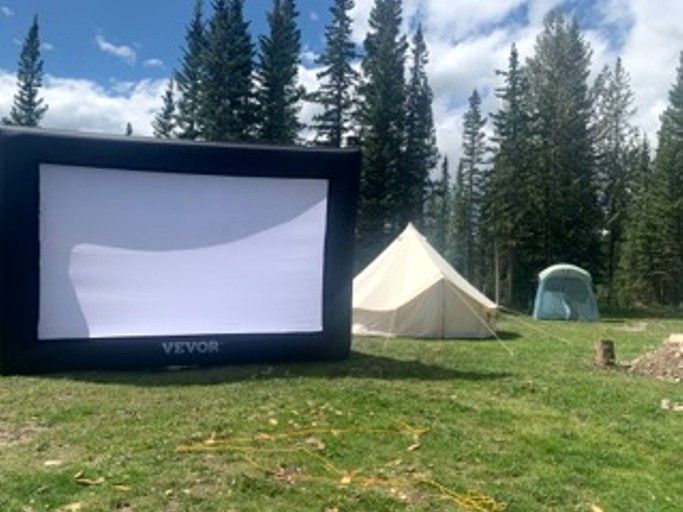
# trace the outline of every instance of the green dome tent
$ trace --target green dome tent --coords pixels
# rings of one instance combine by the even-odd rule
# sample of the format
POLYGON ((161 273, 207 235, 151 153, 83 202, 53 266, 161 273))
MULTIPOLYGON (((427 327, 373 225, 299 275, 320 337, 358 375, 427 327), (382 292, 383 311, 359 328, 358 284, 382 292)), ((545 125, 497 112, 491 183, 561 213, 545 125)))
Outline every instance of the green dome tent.
POLYGON ((539 280, 533 312, 533 318, 539 320, 568 320, 588 322, 599 320, 599 314, 596 300, 593 292, 591 275, 585 270, 576 266, 567 264, 558 264, 549 267, 539 273, 539 280))

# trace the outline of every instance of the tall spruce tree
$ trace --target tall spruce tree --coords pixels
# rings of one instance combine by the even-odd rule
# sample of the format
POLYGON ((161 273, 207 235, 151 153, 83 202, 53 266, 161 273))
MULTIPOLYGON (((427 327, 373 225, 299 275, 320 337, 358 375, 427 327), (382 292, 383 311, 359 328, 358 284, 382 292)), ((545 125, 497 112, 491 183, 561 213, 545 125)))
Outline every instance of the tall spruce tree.
POLYGON ((319 89, 312 95, 312 99, 322 107, 322 112, 314 117, 313 122, 317 143, 341 148, 344 143, 344 138, 351 130, 351 124, 354 107, 354 95, 360 73, 353 68, 353 61, 358 57, 355 45, 351 38, 352 34, 352 21, 350 13, 354 6, 354 0, 335 0, 331 8, 332 20, 325 30, 326 48, 315 62, 323 68, 316 76, 320 81, 319 89))
POLYGON ((173 138, 176 125, 176 121, 175 117, 176 107, 174 97, 174 81, 172 78, 168 83, 167 87, 162 98, 162 107, 155 117, 152 123, 153 133, 156 138, 173 138))
POLYGON ((642 136, 638 148, 635 158, 632 162, 633 166, 631 184, 633 197, 641 196, 647 193, 650 187, 652 166, 651 151, 651 146, 647 136, 642 136))
POLYGON ((186 30, 185 39, 185 46, 181 59, 180 69, 175 72, 175 81, 178 94, 176 120, 179 138, 192 140, 200 138, 200 123, 201 115, 203 55, 205 46, 203 11, 203 0, 196 0, 192 19, 186 30))
POLYGON ((568 23, 560 11, 553 11, 546 17, 543 32, 537 37, 534 56, 527 61, 531 107, 534 113, 534 129, 537 133, 532 179, 538 192, 536 204, 538 225, 539 254, 538 270, 543 266, 562 261, 573 263, 586 268, 598 278, 601 267, 600 242, 601 216, 597 201, 593 141, 590 127, 592 107, 588 84, 591 51, 576 22, 568 23))
POLYGON ((405 88, 404 71, 407 46, 405 37, 401 34, 402 8, 400 0, 375 0, 369 18, 369 30, 364 41, 365 54, 361 63, 363 79, 359 89, 360 100, 357 114, 362 148, 364 156, 362 169, 358 224, 358 246, 361 263, 371 258, 403 228, 401 209, 405 207, 406 201, 400 194, 403 168, 405 129, 405 88))
POLYGON ((596 175, 598 182, 598 194, 604 222, 602 228, 603 235, 605 280, 608 300, 612 302, 615 298, 613 282, 620 257, 621 245, 623 240, 627 209, 631 201, 633 160, 637 153, 637 131, 631 122, 635 111, 633 106, 634 98, 629 83, 629 78, 623 66, 621 59, 617 59, 613 70, 606 65, 596 79, 593 89, 593 126, 595 138, 596 158, 596 175))
POLYGON ((631 306, 636 303, 651 304, 658 302, 652 280, 652 263, 658 256, 659 249, 654 234, 658 229, 659 219, 653 216, 657 213, 649 204, 652 199, 650 190, 652 167, 648 138, 644 138, 633 161, 631 201, 627 210, 627 217, 625 222, 623 246, 620 255, 619 265, 615 277, 617 304, 621 306, 631 306))
POLYGON ((298 118, 300 107, 299 103, 305 93, 298 83, 298 68, 301 48, 300 31, 297 26, 298 13, 294 0, 273 0, 272 10, 267 14, 269 33, 261 36, 259 40, 260 51, 257 75, 258 79, 258 89, 257 96, 259 123, 258 135, 261 141, 282 144, 295 144, 301 127, 298 118))
POLYGON ((462 267, 458 269, 466 278, 478 286, 482 286, 485 264, 484 257, 484 245, 482 223, 482 210, 487 177, 485 168, 487 148, 484 127, 487 121, 481 110, 481 97, 475 88, 468 100, 469 106, 463 118, 462 155, 460 162, 459 172, 462 180, 462 189, 459 193, 463 215, 462 224, 457 228, 463 231, 460 237, 461 245, 455 248, 461 255, 462 267))
POLYGON ((406 132, 404 172, 399 184, 402 189, 402 195, 405 199, 404 205, 401 211, 402 216, 401 223, 413 222, 422 228, 427 186, 429 182, 430 174, 438 162, 438 154, 432 108, 433 96, 425 68, 428 62, 428 51, 421 28, 419 24, 412 41, 411 56, 411 67, 407 86, 406 103, 406 132))
POLYGON ((43 80, 43 61, 41 57, 38 16, 35 15, 24 41, 22 47, 18 63, 17 76, 17 89, 9 115, 3 119, 3 124, 34 127, 39 125, 48 108, 43 99, 38 96, 43 80))
POLYGON ((496 71, 504 80, 503 85, 495 91, 501 102, 501 107, 492 117, 494 130, 493 141, 494 147, 493 164, 487 196, 487 207, 484 221, 491 235, 494 249, 494 269, 498 269, 499 291, 499 301, 503 304, 522 310, 527 310, 533 280, 537 248, 536 235, 533 230, 536 223, 536 212, 532 207, 536 191, 530 178, 530 168, 532 164, 532 116, 528 103, 528 79, 519 59, 517 48, 513 45, 510 52, 507 71, 496 71))
POLYGON ((633 214, 640 216, 633 221, 641 225, 636 231, 632 226, 629 235, 634 241, 632 259, 647 276, 644 291, 647 297, 661 304, 672 305, 680 304, 683 299, 683 229, 683 142, 683 52, 681 52, 676 81, 669 92, 668 105, 662 116, 662 122, 658 137, 658 145, 651 175, 640 211, 633 214))
POLYGON ((202 59, 200 116, 201 122, 201 133, 205 139, 217 141, 247 141, 253 137, 254 107, 252 76, 254 50, 248 30, 249 23, 244 20, 243 9, 244 0, 213 0, 213 15, 209 21, 205 36, 205 43, 202 59))

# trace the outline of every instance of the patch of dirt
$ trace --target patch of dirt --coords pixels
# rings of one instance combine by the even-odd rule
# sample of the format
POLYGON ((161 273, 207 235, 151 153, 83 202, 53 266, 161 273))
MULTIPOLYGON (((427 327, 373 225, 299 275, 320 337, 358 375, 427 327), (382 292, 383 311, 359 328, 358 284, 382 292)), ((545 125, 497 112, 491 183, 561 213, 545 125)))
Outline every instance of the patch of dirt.
POLYGON ((648 322, 638 322, 636 323, 631 323, 616 327, 616 329, 621 331, 628 332, 646 332, 648 328, 648 322))
POLYGON ((23 427, 7 423, 0 420, 0 448, 3 448, 29 440, 33 434, 37 432, 40 429, 36 427, 23 427))
POLYGON ((655 378, 679 382, 683 382, 683 336, 679 334, 672 334, 664 344, 652 351, 643 355, 632 362, 629 369, 630 372, 655 378))

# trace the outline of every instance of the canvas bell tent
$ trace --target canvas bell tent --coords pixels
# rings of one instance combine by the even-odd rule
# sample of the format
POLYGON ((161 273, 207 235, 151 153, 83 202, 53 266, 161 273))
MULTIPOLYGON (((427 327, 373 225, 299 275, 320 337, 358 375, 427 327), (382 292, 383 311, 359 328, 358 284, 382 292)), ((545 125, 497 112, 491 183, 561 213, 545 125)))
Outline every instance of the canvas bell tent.
POLYGON ((479 291, 463 277, 435 250, 413 225, 409 224, 405 230, 373 261, 353 280, 353 333, 360 335, 399 336, 421 338, 486 338, 495 335, 495 323, 496 305, 479 291))
POLYGON ((567 264, 558 264, 549 267, 539 273, 539 280, 533 312, 533 318, 539 320, 568 320, 589 322, 599 320, 599 314, 597 304, 592 287, 592 279, 590 273, 579 267, 567 264))

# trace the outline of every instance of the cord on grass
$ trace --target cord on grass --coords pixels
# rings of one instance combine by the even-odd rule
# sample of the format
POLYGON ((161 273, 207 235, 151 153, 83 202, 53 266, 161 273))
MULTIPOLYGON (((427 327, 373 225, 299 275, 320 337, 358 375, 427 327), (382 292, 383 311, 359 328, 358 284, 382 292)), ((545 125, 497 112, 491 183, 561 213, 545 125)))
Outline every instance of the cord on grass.
POLYGON ((201 442, 178 446, 177 451, 183 453, 195 453, 218 452, 237 454, 242 460, 257 470, 279 480, 294 483, 301 481, 316 481, 327 484, 346 486, 354 485, 365 489, 372 488, 387 490, 391 493, 406 496, 406 490, 414 489, 418 487, 429 488, 437 492, 440 498, 451 502, 466 512, 504 512, 508 505, 476 492, 460 493, 423 474, 416 473, 408 477, 384 477, 366 476, 358 471, 348 471, 338 467, 328 458, 319 453, 324 450, 324 446, 314 449, 310 447, 297 445, 281 447, 265 445, 280 441, 289 441, 299 438, 310 438, 315 435, 336 438, 347 435, 398 435, 412 438, 413 444, 407 450, 412 451, 420 447, 421 436, 429 431, 425 429, 402 425, 392 428, 381 429, 351 428, 320 428, 300 429, 277 433, 258 433, 254 435, 222 439, 211 437, 201 442), (261 461, 278 454, 294 457, 300 455, 317 463, 322 468, 319 474, 306 474, 303 469, 292 464, 284 465, 276 469, 261 461))

